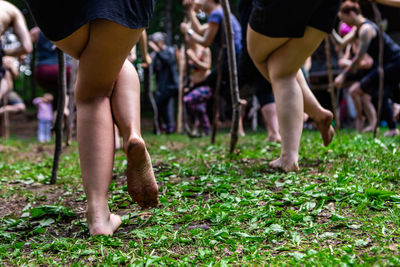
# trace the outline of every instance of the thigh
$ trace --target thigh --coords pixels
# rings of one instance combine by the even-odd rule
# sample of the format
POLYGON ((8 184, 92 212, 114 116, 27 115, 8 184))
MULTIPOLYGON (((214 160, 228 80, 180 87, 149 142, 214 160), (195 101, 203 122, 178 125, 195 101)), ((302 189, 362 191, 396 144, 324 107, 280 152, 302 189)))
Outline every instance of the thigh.
POLYGON ((83 99, 106 96, 110 96, 114 82, 115 82, 124 62, 133 46, 138 40, 143 29, 130 29, 113 22, 105 20, 95 20, 90 23, 90 27, 87 38, 87 44, 79 54, 79 65, 77 83, 77 89, 76 93, 77 99, 83 99))

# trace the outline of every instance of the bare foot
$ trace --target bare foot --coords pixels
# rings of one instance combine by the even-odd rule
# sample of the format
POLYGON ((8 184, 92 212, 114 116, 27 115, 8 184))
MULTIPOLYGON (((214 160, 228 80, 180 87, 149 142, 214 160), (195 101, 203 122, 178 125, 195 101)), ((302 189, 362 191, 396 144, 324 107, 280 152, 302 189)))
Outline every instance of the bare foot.
POLYGON ((158 188, 153 171, 150 157, 146 149, 143 139, 139 138, 130 138, 125 146, 128 160, 126 175, 127 173, 127 181, 128 191, 133 201, 137 202, 141 208, 150 208, 158 205, 158 188))
POLYGON ((360 118, 362 119, 358 118, 356 118, 355 125, 357 132, 361 133, 365 122, 365 117, 360 118))
POLYGON ((276 143, 280 143, 281 141, 281 137, 280 135, 272 134, 273 135, 269 135, 266 140, 268 142, 276 143))
POLYGON ((400 105, 396 103, 394 103, 393 106, 393 121, 396 121, 400 119, 400 105))
POLYGON ((274 160, 269 163, 269 166, 272 168, 282 169, 285 172, 295 172, 299 171, 299 169, 297 161, 293 160, 288 161, 284 163, 283 162, 280 157, 279 159, 274 160))
POLYGON ((89 230, 91 236, 100 235, 112 236, 113 234, 120 225, 122 221, 121 220, 120 216, 114 214, 108 213, 105 217, 105 218, 99 214, 91 214, 88 212, 86 213, 89 230))
POLYGON ((363 129, 362 132, 366 133, 371 132, 373 132, 375 128, 375 125, 369 125, 363 129))
POLYGON ((386 137, 394 137, 399 135, 400 133, 398 129, 392 129, 388 131, 383 135, 386 137))
POLYGON ((334 134, 334 130, 331 124, 333 120, 333 114, 329 111, 326 110, 323 118, 320 120, 319 121, 315 120, 315 123, 318 130, 320 131, 322 139, 323 139, 324 146, 328 146, 331 142, 333 138, 334 134))

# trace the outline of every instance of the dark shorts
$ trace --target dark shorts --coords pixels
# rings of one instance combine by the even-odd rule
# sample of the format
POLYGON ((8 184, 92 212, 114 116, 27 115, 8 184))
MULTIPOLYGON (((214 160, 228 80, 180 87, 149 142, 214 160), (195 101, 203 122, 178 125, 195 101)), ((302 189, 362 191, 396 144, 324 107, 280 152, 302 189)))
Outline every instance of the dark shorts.
MULTIPOLYGON (((22 103, 24 103, 20 96, 16 93, 13 91, 11 91, 7 93, 7 105, 10 106, 22 103)), ((0 107, 3 107, 4 104, 2 98, 0 101, 0 107)))
POLYGON ((95 19, 104 19, 112 21, 129 28, 135 29, 147 27, 153 11, 155 0, 26 0, 36 22, 48 39, 54 41, 58 41, 65 38, 82 26, 95 19))
MULTIPOLYGON (((392 96, 397 94, 399 89, 400 77, 400 57, 394 61, 385 65, 384 66, 384 86, 385 92, 389 97, 393 98, 392 96)), ((361 89, 366 93, 373 95, 375 91, 379 91, 379 77, 378 68, 374 67, 368 74, 361 79, 360 84, 361 89)))
POLYGON ((249 23, 250 27, 255 31, 266 36, 277 38, 299 38, 303 37, 306 27, 310 26, 327 33, 330 33, 333 28, 341 2, 341 0, 255 0, 253 4, 253 9, 249 23))

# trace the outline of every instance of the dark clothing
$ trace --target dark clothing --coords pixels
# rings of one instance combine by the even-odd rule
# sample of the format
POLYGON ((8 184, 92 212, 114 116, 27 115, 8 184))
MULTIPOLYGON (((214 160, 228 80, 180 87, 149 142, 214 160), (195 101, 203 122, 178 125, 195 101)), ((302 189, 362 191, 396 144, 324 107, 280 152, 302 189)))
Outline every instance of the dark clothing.
POLYGON ((58 55, 56 49, 54 49, 54 44, 46 38, 42 31, 40 32, 38 41, 36 49, 37 51, 37 60, 36 64, 39 65, 43 64, 50 65, 58 65, 58 55))
POLYGON ((176 60, 175 49, 167 46, 164 50, 157 52, 154 58, 153 62, 153 66, 154 72, 156 76, 157 87, 156 96, 156 101, 160 116, 163 119, 167 126, 167 133, 171 133, 175 131, 174 106, 174 99, 178 93, 179 81, 179 77, 176 60))
POLYGON ((253 0, 240 0, 238 7, 239 17, 242 29, 242 52, 240 56, 239 63, 239 88, 246 84, 249 84, 253 86, 254 92, 259 102, 261 107, 274 102, 274 98, 271 85, 258 70, 255 66, 250 57, 248 53, 246 41, 247 29, 247 25, 251 15, 252 7, 253 0))
POLYGON ((173 90, 177 90, 179 86, 179 75, 177 67, 176 56, 174 47, 169 47, 167 46, 164 50, 157 52, 155 57, 153 61, 153 69, 156 76, 157 88, 158 91, 173 90))
MULTIPOLYGON (((396 43, 385 33, 383 33, 384 49, 383 63, 385 65, 392 62, 397 60, 400 56, 400 46, 396 43)), ((361 25, 365 24, 369 24, 375 29, 376 33, 376 37, 372 39, 367 52, 374 60, 375 63, 378 63, 379 59, 379 33, 380 29, 379 28, 376 24, 371 21, 367 20, 365 20, 361 25)), ((358 36, 358 30, 357 32, 357 38, 358 36)))
POLYGON ((57 41, 65 38, 82 26, 95 19, 104 19, 109 20, 129 28, 135 29, 147 27, 154 8, 155 0, 55 0, 26 0, 37 24, 48 38, 53 41, 57 41))
MULTIPOLYGON (((219 48, 222 44, 226 42, 226 40, 221 40, 223 37, 222 31, 224 30, 223 27, 223 12, 222 8, 218 8, 209 14, 208 19, 208 23, 215 23, 219 25, 219 27, 218 31, 214 40, 214 44, 216 44, 219 48)), ((239 23, 236 17, 232 14, 231 13, 231 17, 233 32, 235 34, 233 34, 235 49, 238 52, 240 52, 242 48, 242 39, 241 28, 239 23)))
POLYGON ((328 33, 333 29, 338 10, 342 0, 259 0, 255 0, 253 4, 253 9, 249 23, 251 28, 257 32, 270 37, 280 38, 303 38, 306 27, 309 26, 328 33))
MULTIPOLYGON (((383 33, 384 49, 383 63, 384 73, 384 92, 382 102, 382 118, 387 122, 390 129, 395 129, 397 126, 393 119, 393 111, 390 98, 396 99, 396 94, 398 96, 400 79, 400 46, 393 41, 386 33, 383 33)), ((372 96, 373 102, 377 103, 379 98, 379 75, 377 63, 379 62, 379 27, 374 23, 368 20, 366 20, 360 25, 368 23, 376 30, 376 36, 372 39, 367 52, 373 59, 375 64, 371 71, 361 79, 360 84, 361 89, 366 93, 372 96)))

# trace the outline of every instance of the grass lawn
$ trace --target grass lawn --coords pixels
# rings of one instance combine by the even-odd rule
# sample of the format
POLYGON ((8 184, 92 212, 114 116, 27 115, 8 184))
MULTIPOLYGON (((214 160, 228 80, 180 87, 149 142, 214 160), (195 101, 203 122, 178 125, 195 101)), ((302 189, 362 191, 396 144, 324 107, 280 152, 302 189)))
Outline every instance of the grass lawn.
POLYGON ((232 156, 227 156, 229 136, 221 132, 216 145, 210 145, 208 138, 196 139, 176 135, 164 136, 145 135, 160 188, 160 204, 158 208, 144 211, 130 201, 125 182, 126 161, 122 152, 117 152, 113 181, 110 187, 109 204, 112 211, 122 216, 123 223, 113 237, 89 237, 85 219, 85 198, 81 182, 76 142, 64 151, 60 164, 59 177, 56 185, 48 185, 52 161, 53 145, 42 146, 35 142, 12 139, 0 143, 0 265, 92 265, 96 264, 145 266, 152 265, 184 266, 235 265, 303 265, 307 266, 386 265, 400 266, 400 138, 385 138, 373 139, 371 134, 356 135, 353 131, 342 131, 329 147, 324 147, 317 132, 307 131, 303 134, 300 159, 301 172, 285 174, 269 168, 267 163, 279 155, 280 145, 265 142, 265 133, 250 133, 239 141, 237 153, 232 156))

